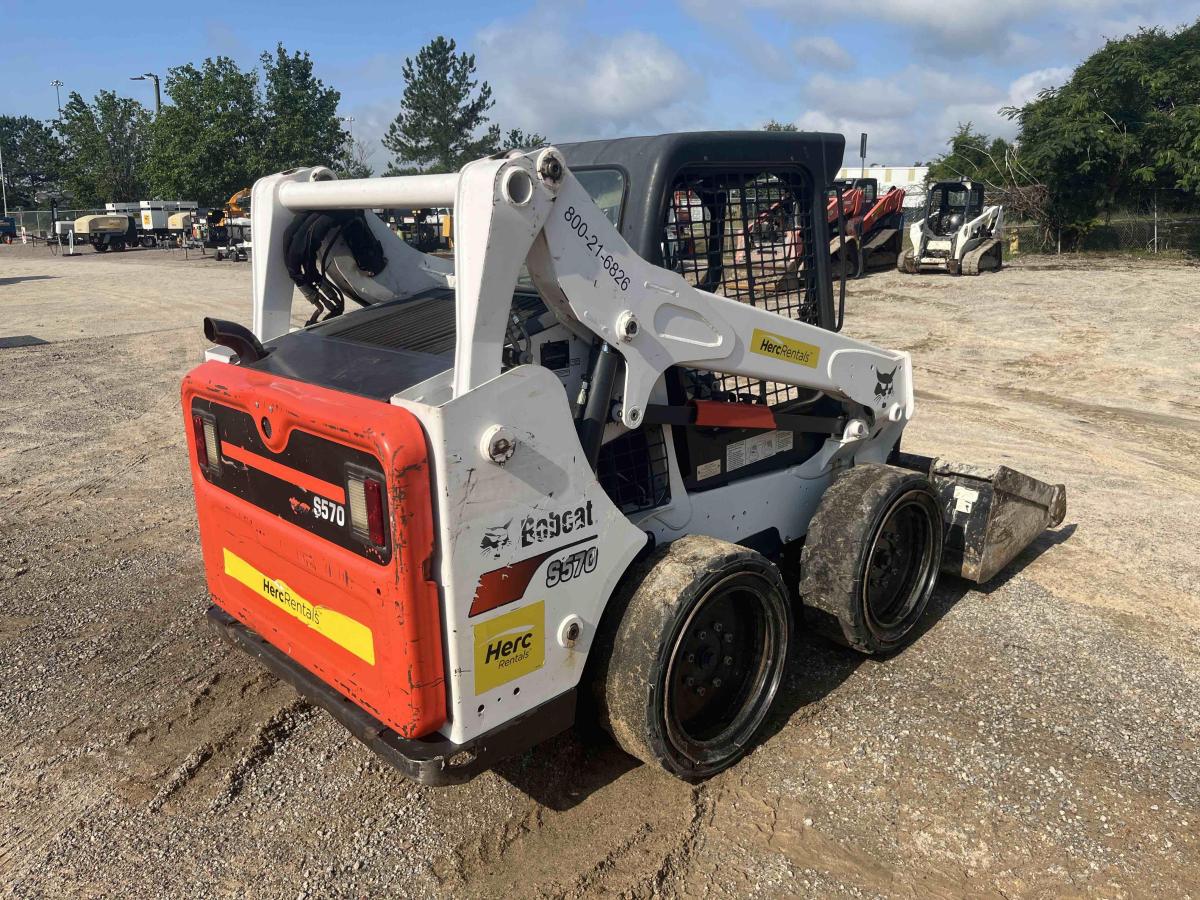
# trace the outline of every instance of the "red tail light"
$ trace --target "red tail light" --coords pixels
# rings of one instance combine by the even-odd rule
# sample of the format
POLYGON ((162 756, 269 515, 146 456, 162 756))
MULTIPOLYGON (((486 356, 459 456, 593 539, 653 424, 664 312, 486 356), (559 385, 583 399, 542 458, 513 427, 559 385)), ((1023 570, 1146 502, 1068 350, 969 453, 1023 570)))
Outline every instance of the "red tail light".
POLYGON ((380 546, 384 545, 384 531, 382 485, 378 480, 369 477, 364 484, 367 513, 368 535, 372 543, 380 546))
POLYGON ((197 414, 192 414, 192 419, 197 459, 201 466, 206 466, 208 458, 207 449, 207 445, 203 418, 197 414))
POLYGON ((374 476, 353 472, 349 474, 347 496, 352 529, 360 538, 380 547, 384 546, 386 534, 383 485, 381 480, 374 476))

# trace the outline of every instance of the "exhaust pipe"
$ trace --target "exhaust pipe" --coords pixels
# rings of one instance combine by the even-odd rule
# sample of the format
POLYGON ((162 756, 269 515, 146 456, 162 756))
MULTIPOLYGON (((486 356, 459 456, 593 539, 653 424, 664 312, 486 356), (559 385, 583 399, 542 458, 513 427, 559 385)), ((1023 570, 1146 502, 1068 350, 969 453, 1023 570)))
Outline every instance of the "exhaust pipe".
POLYGON ((230 321, 205 317, 203 321, 203 330, 206 338, 213 343, 227 347, 234 351, 240 363, 253 363, 265 357, 267 352, 254 334, 244 326, 230 321))

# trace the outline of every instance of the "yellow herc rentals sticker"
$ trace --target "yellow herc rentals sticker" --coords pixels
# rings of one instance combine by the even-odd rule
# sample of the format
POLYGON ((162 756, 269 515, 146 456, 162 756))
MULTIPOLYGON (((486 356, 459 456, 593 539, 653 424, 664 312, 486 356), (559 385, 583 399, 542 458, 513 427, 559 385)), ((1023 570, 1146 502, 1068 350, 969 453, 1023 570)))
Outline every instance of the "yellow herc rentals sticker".
POLYGON ((294 592, 282 581, 270 578, 226 548, 223 548, 225 573, 250 589, 273 605, 370 665, 375 664, 372 632, 367 626, 341 613, 326 607, 314 605, 294 592))
POLYGON ((479 695, 540 668, 544 665, 544 603, 539 601, 473 626, 474 650, 474 676, 475 694, 479 695))
POLYGON ((761 329, 754 329, 750 345, 751 352, 815 369, 819 364, 820 350, 818 346, 784 337, 761 329))

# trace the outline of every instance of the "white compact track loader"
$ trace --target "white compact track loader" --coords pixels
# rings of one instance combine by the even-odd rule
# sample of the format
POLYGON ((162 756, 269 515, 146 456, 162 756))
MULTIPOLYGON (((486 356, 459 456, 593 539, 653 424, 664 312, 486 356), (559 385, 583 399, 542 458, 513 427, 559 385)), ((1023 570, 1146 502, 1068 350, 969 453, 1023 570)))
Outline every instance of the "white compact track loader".
POLYGON ((915 275, 923 269, 941 269, 956 275, 977 275, 984 271, 998 271, 1003 263, 1004 212, 1001 206, 984 206, 984 185, 967 181, 934 183, 928 187, 924 218, 908 226, 910 247, 901 252, 897 259, 897 269, 915 275))
POLYGON ((408 776, 429 784, 457 783, 571 726, 579 714, 598 719, 628 753, 691 781, 722 771, 750 749, 780 689, 795 627, 814 629, 864 653, 891 652, 913 637, 941 570, 984 582, 1065 512, 1065 491, 1000 467, 991 472, 900 453, 900 438, 915 409, 910 356, 835 332, 824 188, 842 163, 841 135, 719 132, 589 142, 485 157, 452 174, 340 180, 327 168, 298 169, 260 179, 253 188, 253 328, 207 319, 208 357, 183 382, 183 404, 213 625, 226 640, 260 660, 408 776), (453 209, 453 259, 426 254, 401 241, 372 209, 453 209), (803 259, 789 259, 780 230, 776 252, 739 255, 745 224, 783 202, 791 211, 803 259), (315 310, 306 327, 292 327, 296 290, 315 310))

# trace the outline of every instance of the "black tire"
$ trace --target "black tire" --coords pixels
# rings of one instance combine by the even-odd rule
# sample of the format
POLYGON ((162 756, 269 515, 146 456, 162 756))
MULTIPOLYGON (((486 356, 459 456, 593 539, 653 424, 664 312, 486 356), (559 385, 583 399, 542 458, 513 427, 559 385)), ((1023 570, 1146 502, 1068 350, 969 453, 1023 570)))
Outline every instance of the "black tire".
POLYGON ((801 558, 800 592, 811 624, 833 639, 869 655, 894 650, 910 639, 926 608, 937 579, 943 548, 943 518, 938 500, 926 475, 885 465, 862 464, 846 472, 827 489, 810 523, 801 558))
POLYGON ((95 243, 91 246, 93 246, 94 251, 102 253, 107 252, 109 248, 107 244, 101 243, 95 243))
POLYGON ((659 766, 683 780, 698 781, 730 767, 744 755, 771 708, 783 674, 791 631, 791 603, 778 569, 758 552, 706 536, 690 535, 654 552, 627 577, 597 638, 594 686, 600 720, 623 750, 646 763, 659 766))
POLYGON ((111 247, 114 252, 121 252, 126 249, 126 245, 124 239, 113 240, 111 247))

